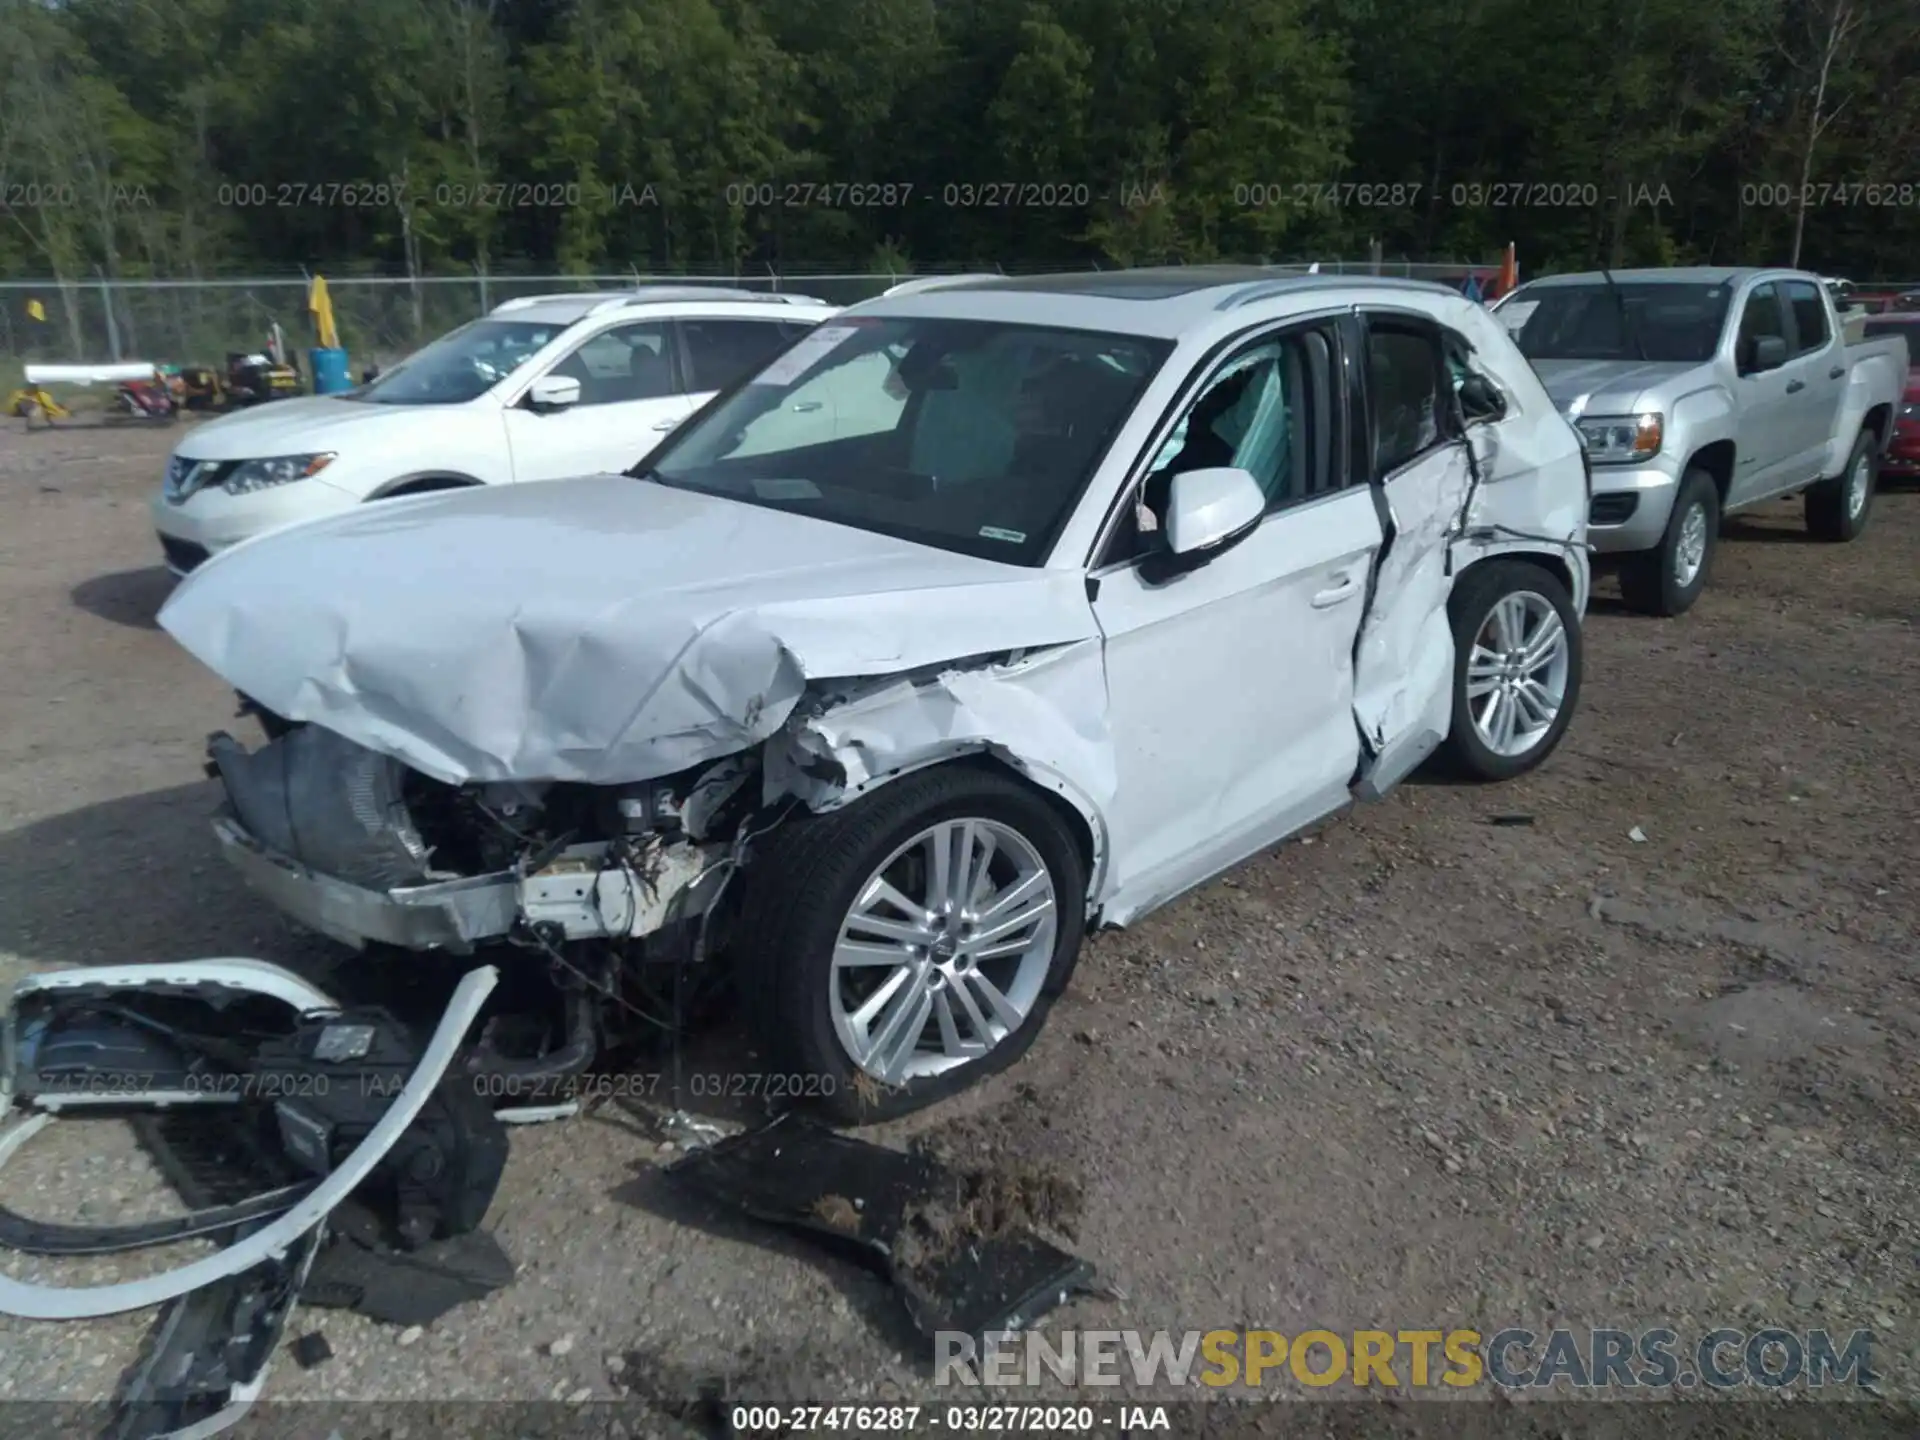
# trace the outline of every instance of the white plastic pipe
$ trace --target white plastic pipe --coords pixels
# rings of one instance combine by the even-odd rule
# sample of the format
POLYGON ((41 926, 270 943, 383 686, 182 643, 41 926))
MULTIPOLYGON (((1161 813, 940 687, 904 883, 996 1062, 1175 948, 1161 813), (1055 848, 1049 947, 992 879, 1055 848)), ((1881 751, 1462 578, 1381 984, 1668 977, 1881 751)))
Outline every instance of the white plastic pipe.
POLYGON ((53 384, 68 384, 84 386, 100 383, 152 380, 157 374, 156 366, 151 363, 130 362, 95 365, 25 365, 24 379, 30 385, 53 384))

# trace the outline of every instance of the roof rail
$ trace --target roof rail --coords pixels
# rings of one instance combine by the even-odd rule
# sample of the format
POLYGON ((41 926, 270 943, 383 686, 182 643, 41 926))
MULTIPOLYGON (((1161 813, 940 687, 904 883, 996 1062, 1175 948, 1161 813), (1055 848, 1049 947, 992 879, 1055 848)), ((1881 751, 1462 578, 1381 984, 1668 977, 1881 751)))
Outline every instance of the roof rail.
POLYGON ((1459 298, 1459 292, 1439 283, 1396 276, 1360 275, 1332 275, 1320 274, 1296 274, 1267 281, 1255 281, 1236 288, 1221 299, 1215 309, 1225 311, 1285 294, 1342 288, 1347 285, 1443 294, 1459 298))
POLYGON ((514 297, 502 302, 494 307, 489 313, 497 314, 529 308, 542 303, 563 302, 603 301, 627 292, 595 291, 573 291, 514 297))
POLYGON ((983 281, 1000 280, 1006 278, 998 273, 981 272, 963 274, 917 277, 899 283, 883 291, 880 298, 892 298, 920 293, 931 290, 983 281))
POLYGON ((589 306, 588 314, 635 305, 692 300, 756 301, 771 303, 823 305, 827 303, 815 297, 744 289, 737 287, 690 282, 642 285, 620 291, 582 291, 551 293, 511 298, 492 308, 491 314, 514 312, 547 303, 583 303, 589 306))

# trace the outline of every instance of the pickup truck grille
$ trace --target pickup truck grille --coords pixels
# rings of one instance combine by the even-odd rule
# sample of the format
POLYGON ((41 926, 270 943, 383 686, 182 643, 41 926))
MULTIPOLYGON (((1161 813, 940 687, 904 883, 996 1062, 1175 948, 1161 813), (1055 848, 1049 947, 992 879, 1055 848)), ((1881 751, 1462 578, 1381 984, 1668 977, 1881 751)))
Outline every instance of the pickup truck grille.
POLYGON ((1590 525, 1616 525, 1624 523, 1633 515, 1638 506, 1639 496, 1636 491, 1596 495, 1591 502, 1589 520, 1590 525))

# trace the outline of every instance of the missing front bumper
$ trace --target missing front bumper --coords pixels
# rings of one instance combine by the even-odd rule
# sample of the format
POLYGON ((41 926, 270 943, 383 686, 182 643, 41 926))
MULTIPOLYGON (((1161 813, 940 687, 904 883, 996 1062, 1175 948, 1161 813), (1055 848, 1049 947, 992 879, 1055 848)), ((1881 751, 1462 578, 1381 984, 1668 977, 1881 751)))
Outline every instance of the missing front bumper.
POLYGON ((251 886, 298 923, 357 949, 372 943, 468 955, 481 943, 503 939, 521 925, 553 927, 567 940, 648 936, 671 924, 703 916, 720 893, 726 867, 724 848, 686 843, 658 846, 643 855, 644 866, 614 862, 606 844, 571 846, 537 872, 525 876, 509 871, 383 890, 362 887, 319 872, 262 844, 235 817, 222 815, 213 824, 222 852, 251 886))
POLYGON ((504 872, 380 891, 361 887, 320 873, 262 845, 234 818, 221 815, 214 820, 214 833, 224 855, 250 885, 298 923, 357 949, 377 942, 409 949, 471 953, 477 944, 509 934, 519 913, 517 876, 504 872))

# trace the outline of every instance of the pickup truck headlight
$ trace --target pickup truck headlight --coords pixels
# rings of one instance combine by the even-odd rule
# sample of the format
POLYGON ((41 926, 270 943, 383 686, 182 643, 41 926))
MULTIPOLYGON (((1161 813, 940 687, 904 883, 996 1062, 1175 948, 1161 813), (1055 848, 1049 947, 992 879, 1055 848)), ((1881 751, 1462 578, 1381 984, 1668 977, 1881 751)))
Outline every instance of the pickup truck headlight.
POLYGON ((303 454, 244 461, 233 470, 221 481, 222 488, 230 495, 239 496, 311 476, 326 468, 337 457, 333 452, 313 454, 303 454))
POLYGON ((1580 416, 1574 423, 1586 441, 1589 454, 1594 464, 1615 464, 1650 458, 1660 451, 1663 440, 1663 415, 1649 412, 1637 415, 1619 416, 1580 416))

